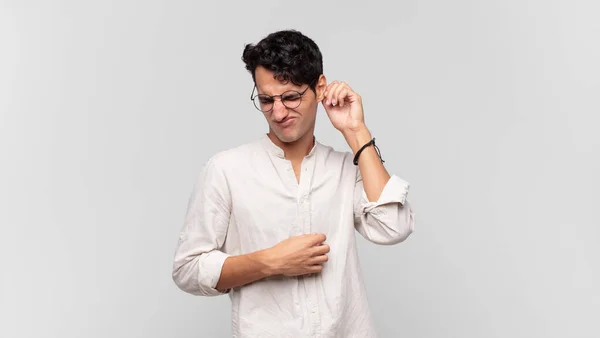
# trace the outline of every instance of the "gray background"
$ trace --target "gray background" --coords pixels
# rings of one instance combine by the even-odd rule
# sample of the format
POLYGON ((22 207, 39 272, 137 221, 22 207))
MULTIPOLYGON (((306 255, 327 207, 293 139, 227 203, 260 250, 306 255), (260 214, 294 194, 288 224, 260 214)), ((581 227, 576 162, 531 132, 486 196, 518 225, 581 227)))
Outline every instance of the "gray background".
MULTIPOLYGON (((403 244, 382 248, 358 238, 366 281, 377 326, 384 337, 599 337, 600 293, 600 218, 594 210, 599 201, 600 144, 599 127, 600 6, 595 1, 489 1, 315 2, 85 1, 0 1, 0 274, 0 337, 226 337, 230 335, 229 298, 197 298, 179 291, 170 278, 172 257, 194 179, 209 155, 254 139, 266 131, 266 122, 248 99, 253 84, 240 59, 243 46, 281 28, 296 28, 313 38, 322 47, 327 78, 346 81, 364 97, 367 125, 377 139, 388 169, 412 183, 410 197, 417 213, 416 232, 403 244)), ((349 149, 320 108, 316 133, 320 141, 345 151, 349 149)))

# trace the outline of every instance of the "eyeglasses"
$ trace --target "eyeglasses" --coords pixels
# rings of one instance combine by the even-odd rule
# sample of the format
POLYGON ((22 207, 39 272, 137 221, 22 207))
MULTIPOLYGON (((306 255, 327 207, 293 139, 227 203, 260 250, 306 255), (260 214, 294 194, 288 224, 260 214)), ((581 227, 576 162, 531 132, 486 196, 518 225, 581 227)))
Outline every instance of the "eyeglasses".
POLYGON ((305 89, 301 92, 296 91, 292 90, 287 91, 279 95, 274 95, 272 96, 264 94, 258 94, 254 97, 255 86, 252 91, 251 98, 256 108, 264 113, 268 113, 271 112, 274 106, 275 97, 279 97, 281 101, 284 106, 290 109, 295 109, 300 105, 303 96, 310 87, 310 86, 305 89))

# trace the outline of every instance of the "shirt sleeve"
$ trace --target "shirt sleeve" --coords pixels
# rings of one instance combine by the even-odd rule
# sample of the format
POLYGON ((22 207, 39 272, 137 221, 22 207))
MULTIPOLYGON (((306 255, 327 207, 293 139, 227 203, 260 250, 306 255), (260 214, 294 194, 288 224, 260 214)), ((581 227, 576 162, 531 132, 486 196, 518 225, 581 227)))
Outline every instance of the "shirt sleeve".
POLYGON ((395 175, 391 175, 380 196, 377 201, 369 201, 364 190, 363 181, 360 172, 357 167, 357 171, 354 194, 354 206, 355 228, 365 239, 376 244, 387 245, 392 245, 403 241, 414 231, 415 216, 412 208, 407 198, 408 192, 410 187, 409 183, 395 175))
POLYGON ((224 172, 216 163, 215 158, 211 158, 206 164, 198 176, 189 200, 183 226, 180 232, 173 263, 172 277, 177 286, 182 290, 193 295, 204 296, 215 296, 229 293, 230 290, 220 291, 216 289, 224 262, 230 255, 220 250, 224 243, 228 228, 231 210, 231 197, 224 172))

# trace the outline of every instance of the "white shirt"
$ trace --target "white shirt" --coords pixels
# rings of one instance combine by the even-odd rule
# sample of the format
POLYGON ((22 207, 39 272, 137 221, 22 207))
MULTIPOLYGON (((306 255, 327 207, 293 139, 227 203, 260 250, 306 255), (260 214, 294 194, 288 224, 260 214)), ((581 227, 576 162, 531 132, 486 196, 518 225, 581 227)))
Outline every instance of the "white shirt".
POLYGON ((299 183, 289 160, 285 159, 283 151, 265 135, 255 141, 217 153, 207 161, 194 186, 174 258, 173 279, 179 288, 193 295, 212 296, 228 294, 232 303, 232 337, 357 337, 364 338, 377 336, 368 303, 360 266, 355 237, 357 232, 373 243, 388 245, 400 243, 412 233, 414 226, 414 214, 407 200, 409 183, 392 174, 377 202, 368 201, 358 166, 353 165, 353 153, 337 151, 316 141, 311 151, 302 161, 299 183), (215 289, 225 260, 229 255, 240 255, 271 247, 288 237, 315 232, 325 234, 330 248, 328 259, 320 273, 298 277, 273 276, 224 292, 215 289))

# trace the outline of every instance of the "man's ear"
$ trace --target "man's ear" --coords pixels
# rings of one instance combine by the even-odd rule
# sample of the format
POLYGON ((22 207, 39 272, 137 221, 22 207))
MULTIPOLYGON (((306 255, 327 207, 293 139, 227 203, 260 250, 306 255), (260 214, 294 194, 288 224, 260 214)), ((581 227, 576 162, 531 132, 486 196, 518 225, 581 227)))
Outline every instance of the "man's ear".
POLYGON ((316 98, 319 103, 323 100, 325 91, 327 86, 327 82, 326 78, 324 74, 321 74, 317 82, 317 84, 315 88, 316 90, 316 98))

